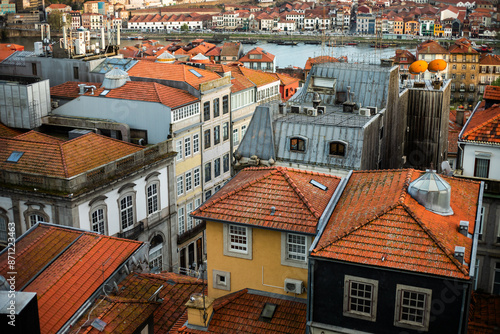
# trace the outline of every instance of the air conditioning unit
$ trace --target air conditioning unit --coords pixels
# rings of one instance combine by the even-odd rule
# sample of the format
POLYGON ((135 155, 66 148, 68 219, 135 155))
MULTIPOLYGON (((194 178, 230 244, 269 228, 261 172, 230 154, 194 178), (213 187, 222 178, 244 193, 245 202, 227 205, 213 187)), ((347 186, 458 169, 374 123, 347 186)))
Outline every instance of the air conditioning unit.
POLYGON ((318 105, 317 110, 319 114, 324 114, 326 109, 326 107, 324 106, 319 106, 318 105))
POLYGON ((291 106, 291 113, 299 113, 300 111, 300 107, 298 106, 291 106))
POLYGON ((366 107, 366 108, 370 110, 372 116, 373 115, 377 114, 378 109, 376 108, 378 107, 373 107, 370 106, 366 107))
POLYGON ((317 116, 318 114, 317 109, 313 108, 309 108, 307 111, 307 115, 310 116, 317 116))
POLYGON ((303 281, 298 280, 294 279, 286 278, 284 282, 284 289, 288 294, 288 292, 298 294, 302 294, 303 286, 303 281))
POLYGON ((367 116, 367 117, 371 116, 371 112, 370 109, 366 108, 360 108, 359 110, 359 114, 362 116, 367 116))

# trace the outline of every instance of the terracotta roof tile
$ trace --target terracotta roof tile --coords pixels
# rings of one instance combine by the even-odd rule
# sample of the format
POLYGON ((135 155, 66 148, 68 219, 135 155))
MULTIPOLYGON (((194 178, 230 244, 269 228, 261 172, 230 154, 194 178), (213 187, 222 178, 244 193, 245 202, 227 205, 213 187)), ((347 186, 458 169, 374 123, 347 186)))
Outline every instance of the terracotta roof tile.
POLYGON ((27 141, 38 142, 42 142, 55 144, 59 144, 64 142, 63 140, 52 136, 48 135, 32 130, 30 131, 20 135, 16 136, 15 139, 19 139, 27 141))
POLYGON ((128 81, 123 86, 109 90, 109 91, 104 97, 99 95, 106 89, 103 87, 97 89, 92 96, 90 91, 84 95, 104 98, 114 98, 118 99, 142 101, 157 102, 173 109, 199 100, 196 97, 183 90, 167 86, 154 82, 128 81))
POLYGON ((235 65, 230 66, 232 71, 242 74, 244 76, 254 84, 259 87, 275 82, 280 80, 274 76, 270 73, 262 71, 257 70, 249 69, 241 65, 235 65))
POLYGON ((198 90, 200 84, 220 78, 220 76, 216 73, 193 67, 186 65, 170 64, 154 63, 143 61, 138 61, 133 67, 129 69, 128 74, 132 77, 137 77, 153 79, 176 81, 185 82, 198 90), (198 77, 188 70, 194 70, 202 76, 198 77))
POLYGON ((84 84, 90 86, 94 86, 98 88, 101 86, 101 83, 87 82, 81 82, 69 81, 62 84, 54 86, 50 88, 50 93, 51 97, 71 99, 76 99, 79 95, 80 90, 78 86, 80 84, 84 84))
POLYGON ((497 104, 487 109, 478 109, 473 113, 462 134, 461 140, 479 142, 485 142, 493 144, 500 144, 500 105, 497 104))
POLYGON ((163 334, 168 332, 181 315, 185 312, 186 308, 185 304, 193 293, 201 293, 205 290, 206 281, 187 276, 164 272, 159 274, 146 274, 132 273, 125 278, 119 285, 120 289, 119 297, 134 299, 140 301, 147 301, 152 294, 160 287, 163 286, 157 296, 164 300, 154 313, 154 325, 156 334, 163 334))
POLYGON ((240 62, 271 62, 275 59, 275 55, 272 54, 267 52, 261 48, 260 47, 256 47, 248 52, 244 56, 239 59, 240 62), (250 59, 249 55, 260 55, 263 57, 260 59, 250 59))
MULTIPOLYGON (((37 293, 41 333, 54 333, 58 331, 102 284, 103 279, 107 279, 119 266, 141 246, 140 242, 110 237, 88 232, 75 230, 42 223, 27 233, 16 244, 16 284, 20 288, 29 281, 24 291, 37 293), (106 262, 106 268, 104 273, 100 264, 106 262)), ((0 257, 0 274, 6 276, 8 259, 6 251, 0 257)))
POLYGON ((245 289, 214 300, 214 312, 210 321, 207 331, 191 329, 179 323, 188 318, 184 316, 170 333, 195 333, 197 334, 210 333, 282 333, 295 334, 304 333, 306 329, 306 303, 297 302, 259 294, 247 289, 245 289), (268 322, 258 320, 266 303, 269 303, 277 305, 276 309, 271 320, 268 322))
POLYGON ((447 54, 449 53, 447 49, 443 47, 437 42, 432 40, 429 40, 422 43, 417 46, 417 54, 447 54))
POLYGON ((280 81, 282 85, 289 85, 301 81, 297 78, 296 78, 284 73, 273 73, 280 81))
POLYGON ((485 100, 492 100, 500 102, 500 87, 498 86, 487 85, 485 88, 484 94, 483 97, 485 100))
POLYGON ((339 62, 339 61, 337 58, 329 56, 320 56, 312 58, 310 56, 306 62, 304 69, 306 70, 310 70, 314 64, 328 63, 339 62))
POLYGON ((8 171, 13 171, 65 178, 71 177, 100 166, 111 162, 144 149, 144 147, 128 143, 92 133, 85 135, 66 142, 60 142, 56 139, 50 140, 45 135, 29 134, 25 135, 20 138, 0 138, 0 169, 8 171), (15 151, 24 152, 17 163, 7 162, 8 157, 15 151))
POLYGON ((451 204, 454 214, 450 216, 442 216, 427 210, 413 199, 407 192, 408 184, 424 173, 413 170, 399 170, 397 171, 378 171, 354 172, 349 180, 343 193, 312 255, 321 257, 376 266, 400 269, 456 278, 468 279, 468 267, 459 263, 453 256, 455 246, 462 246, 466 248, 465 259, 469 262, 473 241, 457 231, 461 220, 469 221, 469 232, 474 231, 474 227, 480 183, 471 181, 447 177, 443 177, 450 184, 452 191, 451 204))
POLYGON ((13 137, 17 136, 22 133, 9 127, 1 123, 0 124, 0 137, 13 137))
POLYGON ((316 233, 316 227, 319 219, 340 181, 340 178, 325 174, 280 167, 271 168, 247 168, 242 171, 198 209, 194 211, 191 215, 204 219, 214 219, 282 230, 286 230, 312 234, 316 233), (328 187, 325 192, 310 183, 312 179, 328 187), (271 215, 271 207, 275 207, 275 214, 271 215))
POLYGON ((500 56, 491 54, 486 54, 482 56, 481 57, 479 63, 481 65, 489 65, 500 66, 500 56))

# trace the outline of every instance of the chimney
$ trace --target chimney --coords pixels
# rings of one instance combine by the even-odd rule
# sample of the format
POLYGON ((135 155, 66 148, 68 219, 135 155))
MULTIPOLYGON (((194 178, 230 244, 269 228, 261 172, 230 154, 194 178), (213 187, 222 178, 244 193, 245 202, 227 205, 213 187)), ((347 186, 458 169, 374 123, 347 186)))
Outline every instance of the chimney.
POLYGON ((461 126, 465 125, 464 124, 464 108, 462 108, 458 107, 456 110, 456 123, 461 126))
POLYGON ((203 295, 199 293, 195 293, 190 297, 188 302, 184 305, 187 307, 188 315, 188 328, 193 325, 193 328, 200 329, 200 327, 207 329, 211 318, 213 313, 213 305, 214 299, 203 295))
POLYGON ((464 261, 465 247, 457 246, 455 246, 454 257, 462 264, 464 264, 464 261))
POLYGON ((460 221, 459 229, 459 233, 460 233, 465 236, 469 236, 468 235, 469 222, 467 221, 460 221))

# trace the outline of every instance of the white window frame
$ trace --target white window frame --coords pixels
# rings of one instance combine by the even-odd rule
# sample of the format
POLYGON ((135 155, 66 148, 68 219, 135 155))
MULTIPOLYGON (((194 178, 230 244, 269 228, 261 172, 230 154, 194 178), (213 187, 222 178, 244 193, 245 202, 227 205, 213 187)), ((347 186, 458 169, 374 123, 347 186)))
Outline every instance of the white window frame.
POLYGON ((193 210, 193 204, 194 203, 190 202, 186 204, 186 213, 187 217, 186 222, 187 222, 186 226, 186 230, 190 230, 192 229, 194 225, 193 224, 193 219, 190 214, 193 210))
POLYGON ((185 152, 184 156, 187 157, 189 157, 191 154, 191 136, 190 138, 189 136, 184 138, 184 148, 185 152))
POLYGON ((149 183, 146 187, 146 200, 148 216, 153 214, 159 211, 160 210, 159 195, 159 189, 160 189, 158 180, 157 181, 149 183))
POLYGON ((223 237, 224 249, 223 254, 226 256, 236 257, 246 259, 252 259, 252 229, 249 227, 237 225, 223 224, 223 237), (241 250, 233 249, 232 246, 237 247, 244 244, 232 243, 231 240, 230 226, 236 227, 239 231, 245 231, 246 242, 245 247, 246 245, 246 250, 241 250))
POLYGON ((133 193, 128 192, 122 195, 118 200, 120 216, 120 228, 122 232, 130 230, 134 227, 135 223, 136 211, 135 213, 136 208, 135 203, 135 192, 133 193), (123 201, 127 199, 130 196, 130 204, 123 208, 123 201), (126 212, 127 218, 126 216, 127 223, 126 221, 126 226, 124 226, 124 218, 123 214, 126 212), (131 219, 131 223, 127 221, 130 221, 131 219))
POLYGON ((183 235, 181 234, 185 233, 185 211, 184 207, 179 207, 178 210, 178 235, 183 235))
POLYGON ((99 234, 106 235, 106 208, 102 206, 99 206, 92 210, 91 214, 91 230, 99 234))
POLYGON ((189 171, 185 173, 185 191, 186 193, 192 190, 192 171, 189 171))
POLYGON ((194 134, 193 137, 193 155, 199 153, 199 134, 194 134))
POLYGON ((163 268, 163 243, 160 243, 154 247, 149 250, 149 268, 159 267, 161 272, 163 268))
POLYGON ((294 267, 307 269, 308 261, 308 251, 311 245, 311 237, 306 235, 295 233, 281 232, 281 264, 285 266, 289 266, 294 267), (294 236, 294 235, 301 236, 305 236, 305 250, 304 254, 305 256, 305 260, 300 260, 291 258, 289 252, 289 244, 288 240, 289 235, 294 236))
POLYGON ((424 288, 417 287, 398 284, 396 288, 395 315, 394 313, 394 326, 404 328, 418 330, 423 331, 427 331, 429 326, 429 321, 430 317, 432 294, 432 290, 424 288), (425 299, 423 302, 423 320, 421 323, 419 322, 401 319, 402 315, 403 301, 403 294, 406 292, 417 294, 421 294, 425 295, 425 299))
POLYGON ((46 218, 45 216, 38 213, 33 213, 29 215, 30 227, 32 227, 36 225, 37 223, 46 222, 47 222, 46 218))
POLYGON ((181 175, 177 177, 176 182, 177 192, 177 196, 180 196, 184 194, 184 182, 183 175, 181 175))
POLYGON ((343 316, 366 320, 376 322, 378 294, 378 281, 376 280, 353 276, 349 275, 345 275, 344 280, 343 316), (366 312, 352 309, 352 305, 358 300, 361 302, 365 301, 369 301, 370 305, 370 311, 366 312), (371 286, 371 296, 369 298, 362 294, 354 295, 354 291, 367 291, 361 288, 371 286))
POLYGON ((237 129, 233 129, 233 145, 239 145, 239 130, 237 129))
POLYGON ((196 188, 200 186, 201 184, 201 177, 200 168, 198 167, 194 169, 193 174, 193 187, 196 188))
POLYGON ((183 140, 181 139, 176 141, 176 146, 177 156, 176 160, 178 161, 183 159, 183 140))

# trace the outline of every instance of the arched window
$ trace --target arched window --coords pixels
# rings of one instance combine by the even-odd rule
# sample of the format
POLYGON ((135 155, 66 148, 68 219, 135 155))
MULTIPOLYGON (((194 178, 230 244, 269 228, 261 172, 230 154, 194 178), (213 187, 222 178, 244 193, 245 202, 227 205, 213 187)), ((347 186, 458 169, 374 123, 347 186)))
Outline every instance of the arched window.
POLYGON ((124 232, 133 228, 134 222, 134 197, 131 195, 126 195, 120 199, 120 211, 121 223, 122 231, 124 232))
POLYGON ((30 227, 32 227, 38 223, 42 222, 46 222, 46 220, 44 216, 37 214, 33 214, 29 216, 30 222, 30 227))
POLYGON ((305 152, 306 144, 306 143, 305 139, 297 137, 294 137, 290 138, 290 150, 292 151, 301 152, 305 152))
POLYGON ((154 270, 152 271, 159 272, 163 270, 163 245, 164 241, 161 235, 157 234, 151 241, 151 244, 149 252, 149 268, 154 270))
POLYGON ((0 244, 7 244, 8 236, 8 217, 4 214, 2 213, 3 209, 0 208, 0 244))
POLYGON ((346 150, 346 144, 342 142, 336 141, 332 142, 330 142, 329 147, 329 153, 330 155, 345 156, 346 150))
POLYGON ((107 197, 102 195, 93 199, 89 202, 90 210, 89 209, 90 229, 92 231, 104 235, 108 235, 107 216, 107 206, 106 201, 107 197))
POLYGON ((101 234, 106 234, 105 231, 105 217, 104 210, 103 208, 99 208, 95 210, 94 210, 91 215, 92 223, 92 231, 101 234))

